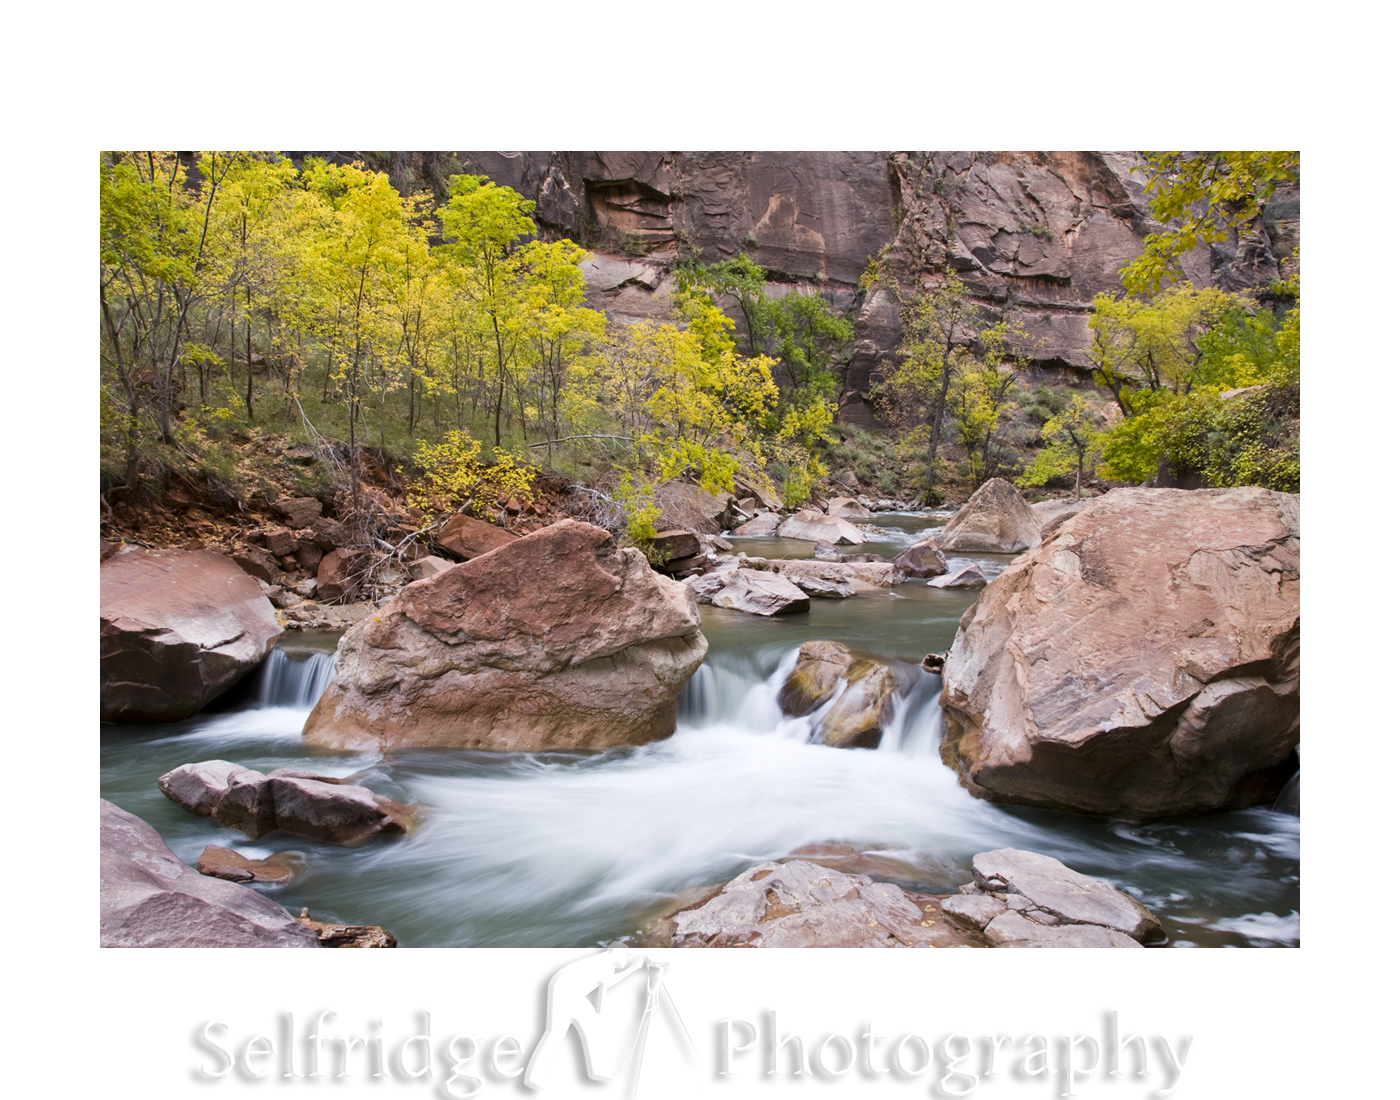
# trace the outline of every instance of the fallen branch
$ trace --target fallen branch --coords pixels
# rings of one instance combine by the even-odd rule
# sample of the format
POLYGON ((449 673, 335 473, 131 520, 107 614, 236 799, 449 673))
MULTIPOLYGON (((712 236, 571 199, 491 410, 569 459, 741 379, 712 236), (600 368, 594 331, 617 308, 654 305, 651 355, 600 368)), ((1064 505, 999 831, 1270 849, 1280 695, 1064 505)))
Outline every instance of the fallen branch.
POLYGON ((630 443, 636 443, 635 438, 603 434, 595 435, 575 435, 549 440, 527 445, 531 448, 545 447, 569 441, 581 440, 605 439, 630 443))

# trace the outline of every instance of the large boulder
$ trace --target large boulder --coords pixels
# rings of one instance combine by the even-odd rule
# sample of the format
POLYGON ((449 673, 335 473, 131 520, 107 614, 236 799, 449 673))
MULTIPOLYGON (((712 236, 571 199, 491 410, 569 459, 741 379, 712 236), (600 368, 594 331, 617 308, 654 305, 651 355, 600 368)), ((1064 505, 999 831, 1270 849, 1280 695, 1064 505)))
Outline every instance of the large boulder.
POLYGON ((864 534, 849 521, 833 516, 828 516, 812 510, 801 510, 783 522, 776 531, 779 537, 815 542, 826 542, 836 545, 842 544, 859 545, 867 541, 864 534))
POLYGON ((1000 800, 1142 820, 1256 805, 1273 799, 1295 768, 1293 750, 1299 739, 1299 498, 1262 489, 1223 490, 1117 489, 1065 521, 1053 538, 1011 564, 964 614, 944 668, 945 756, 973 792, 1000 800))
POLYGON ((1067 499, 1040 501, 1030 505, 1041 523, 1041 541, 1048 539, 1061 524, 1089 504, 1092 498, 1083 499, 1067 499))
POLYGON ((946 559, 936 538, 930 535, 912 544, 893 559, 893 564, 902 570, 908 577, 921 578, 936 577, 947 572, 948 568, 946 559))
POLYGON ((459 514, 451 517, 437 533, 434 538, 437 543, 457 558, 464 562, 516 541, 520 536, 489 523, 469 516, 459 514))
POLYGON ((812 734, 811 741, 839 748, 876 748, 893 711, 896 685, 891 669, 879 661, 857 657, 843 644, 830 641, 807 642, 800 648, 798 661, 779 693, 779 704, 785 714, 796 717, 809 715, 834 699, 834 703, 822 716, 812 734))
POLYGON ((1024 500, 1016 488, 1004 479, 994 477, 978 488, 963 507, 953 516, 937 540, 943 551, 1018 553, 1039 545, 1041 541, 1041 522, 1039 516, 1024 500))
POLYGON ((129 722, 171 721, 190 716, 232 686, 261 662, 283 629, 259 582, 228 558, 210 551, 154 552, 128 548, 100 564, 100 701, 102 721, 129 722))
POLYGON ((181 862, 149 824, 102 799, 100 854, 100 944, 104 947, 271 947, 320 948, 315 932, 297 922, 285 909, 250 888, 203 875, 181 862))
POLYGON ((698 486, 686 482, 670 481, 656 487, 653 494, 656 505, 662 510, 657 524, 658 528, 674 529, 678 528, 702 534, 720 535, 725 527, 724 521, 735 498, 729 492, 718 496, 698 486))
POLYGON ((667 737, 675 728, 676 698, 707 652, 697 606, 685 586, 654 573, 639 550, 618 548, 606 531, 586 523, 564 520, 408 587, 375 615, 354 627, 341 639, 330 684, 308 719, 303 732, 310 743, 334 748, 383 750, 424 745, 508 751, 595 750, 667 737))

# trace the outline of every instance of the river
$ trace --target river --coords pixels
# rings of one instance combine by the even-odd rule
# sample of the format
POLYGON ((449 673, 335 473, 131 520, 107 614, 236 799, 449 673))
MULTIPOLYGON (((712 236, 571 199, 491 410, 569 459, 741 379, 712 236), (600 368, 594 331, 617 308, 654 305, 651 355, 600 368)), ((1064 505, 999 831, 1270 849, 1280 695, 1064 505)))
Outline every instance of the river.
MULTIPOLYGON (((940 679, 916 668, 924 653, 946 650, 976 593, 935 590, 916 580, 879 594, 813 602, 809 613, 767 619, 711 607, 701 608, 710 655, 681 697, 679 728, 669 740, 600 754, 502 754, 439 749, 389 754, 324 754, 301 744, 301 724, 329 678, 334 637, 284 636, 238 707, 162 726, 102 725, 101 795, 152 824, 181 859, 193 864, 206 844, 219 844, 256 857, 283 850, 303 853, 302 872, 293 884, 266 892, 295 913, 307 906, 316 919, 382 925, 405 947, 581 947, 628 939, 680 891, 729 879, 747 866, 812 845, 840 845, 883 879, 942 894, 970 880, 973 853, 1008 846, 1043 852, 1134 895, 1160 917, 1173 946, 1296 946, 1299 941, 1299 818, 1262 808, 1148 825, 994 804, 972 798, 938 757, 940 679), (412 836, 345 849, 275 834, 253 843, 168 801, 155 786, 158 775, 187 762, 219 758, 261 770, 293 766, 358 779, 379 794, 424 806, 424 825, 412 836), (878 749, 835 750, 806 742, 810 719, 783 719, 776 694, 803 641, 832 638, 891 663, 905 693, 878 749)), ((861 548, 891 556, 947 520, 942 515, 880 515, 881 539, 861 548)), ((812 544, 788 539, 730 539, 753 557, 811 557, 812 544)), ((1005 567, 1010 555, 951 555, 950 569, 975 560, 990 577, 1005 567)))

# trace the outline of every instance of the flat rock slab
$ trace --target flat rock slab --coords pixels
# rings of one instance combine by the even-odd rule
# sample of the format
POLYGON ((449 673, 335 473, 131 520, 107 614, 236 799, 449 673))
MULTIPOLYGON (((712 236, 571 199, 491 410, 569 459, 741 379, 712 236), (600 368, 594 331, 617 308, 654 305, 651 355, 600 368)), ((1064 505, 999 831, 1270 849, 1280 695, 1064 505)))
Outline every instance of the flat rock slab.
POLYGON ((258 882, 281 885, 293 881, 301 858, 291 853, 279 853, 263 859, 247 857, 233 850, 209 844, 196 862, 196 869, 200 874, 237 883, 258 882))
POLYGON ((868 541, 863 533, 849 521, 810 510, 801 510, 781 524, 776 531, 779 537, 815 542, 827 542, 837 545, 843 544, 858 545, 868 541))
POLYGON ((185 764, 156 780, 164 794, 190 812, 210 816, 227 828, 235 829, 255 840, 276 829, 312 840, 342 845, 355 845, 375 835, 406 833, 416 827, 415 810, 362 787, 309 773, 280 769, 268 775, 221 760, 185 764))
POLYGON ((1036 911, 1053 916, 1058 923, 1094 925, 1117 931, 1138 941, 1164 939, 1164 932, 1158 919, 1136 900, 1101 881, 1072 870, 1053 857, 1013 848, 976 854, 972 860, 976 884, 985 894, 1004 893, 1017 895, 1027 900, 1036 911))
POLYGON ((801 859, 784 863, 764 862, 741 873, 705 903, 667 915, 659 922, 669 935, 671 947, 872 947, 879 948, 946 947, 969 944, 967 934, 940 918, 932 902, 926 910, 897 885, 875 882, 866 875, 848 875, 801 859))
MULTIPOLYGON (((1024 895, 1003 892, 987 893, 975 882, 951 896, 920 893, 852 871, 851 867, 884 865, 881 873, 914 878, 918 871, 841 844, 814 845, 781 862, 766 862, 753 866, 726 884, 694 890, 644 927, 640 943, 650 947, 825 947, 1138 948, 1162 938, 1160 926, 1149 912, 1135 936, 1101 923, 1078 923, 1041 908, 1024 895)), ((1097 902, 1100 887, 1131 903, 1102 882, 1081 876, 1048 857, 1007 849, 974 857, 1018 877, 1043 877, 1073 888, 1092 882, 1097 902)), ((1075 911, 1083 917, 1109 917, 1122 926, 1122 910, 1094 908, 1075 911)), ((989 885, 1009 885, 989 878, 989 885)))
POLYGON ((166 722, 188 717, 219 696, 260 663, 283 628, 258 582, 228 557, 209 551, 154 552, 128 548, 100 563, 100 703, 103 722, 166 722))
POLYGON ((297 922, 283 907, 247 887, 205 876, 181 862, 150 825, 105 800, 101 800, 101 841, 100 944, 104 947, 274 947, 319 948, 316 933, 297 922))

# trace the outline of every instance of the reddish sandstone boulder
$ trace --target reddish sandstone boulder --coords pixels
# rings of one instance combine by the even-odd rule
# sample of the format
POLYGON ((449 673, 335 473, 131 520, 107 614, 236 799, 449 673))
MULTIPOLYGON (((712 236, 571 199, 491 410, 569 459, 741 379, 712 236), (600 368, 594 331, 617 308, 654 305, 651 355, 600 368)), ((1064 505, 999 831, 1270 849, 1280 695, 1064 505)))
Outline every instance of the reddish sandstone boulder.
POLYGON ((1252 488, 1223 490, 1117 489, 1065 520, 1048 542, 1023 555, 989 584, 964 616, 944 667, 945 759, 958 768, 970 790, 999 800, 1141 820, 1251 806, 1272 800, 1294 770, 1293 749, 1299 739, 1300 542, 1297 496, 1252 488))
POLYGON ((435 536, 435 541, 460 560, 467 561, 519 540, 519 536, 487 522, 463 515, 454 515, 435 536))
POLYGON ((361 567, 361 557, 349 549, 337 548, 325 554, 318 564, 316 590, 318 599, 325 601, 337 600, 353 594, 358 587, 360 579, 357 575, 361 567))
POLYGON ((308 741, 328 747, 381 750, 426 745, 511 751, 594 750, 666 737, 674 730, 677 696, 706 653, 697 606, 685 586, 654 573, 639 550, 618 548, 605 530, 567 519, 441 573, 407 586, 397 598, 345 635, 337 652, 334 677, 303 730, 308 741))
POLYGON ((129 549, 115 555, 100 565, 100 695, 102 720, 121 722, 172 721, 189 716, 217 697, 259 664, 283 629, 257 581, 223 554, 206 551, 157 552, 129 549))

